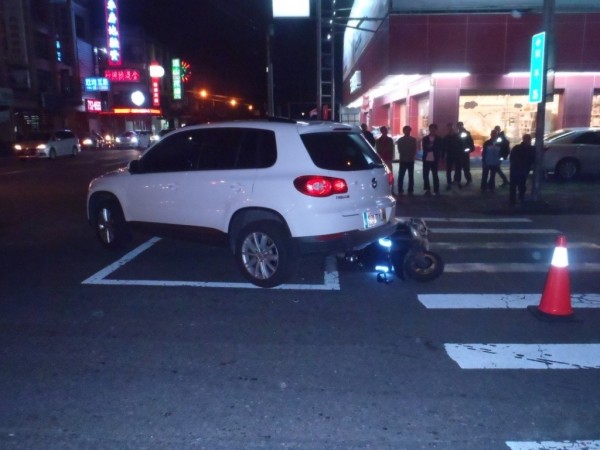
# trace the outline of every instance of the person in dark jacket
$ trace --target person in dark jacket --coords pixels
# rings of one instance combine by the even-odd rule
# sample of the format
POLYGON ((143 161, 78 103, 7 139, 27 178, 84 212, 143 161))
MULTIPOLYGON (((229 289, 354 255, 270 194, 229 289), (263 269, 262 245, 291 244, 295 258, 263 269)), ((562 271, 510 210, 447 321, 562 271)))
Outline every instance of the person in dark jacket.
POLYGON ((451 186, 454 182, 458 188, 462 188, 461 181, 461 159, 463 151, 462 141, 456 132, 452 123, 447 123, 447 133, 442 139, 442 153, 446 163, 446 169, 447 191, 451 190, 451 186), (454 181, 452 178, 452 172, 454 169, 454 181))
POLYGON ((501 147, 498 141, 498 134, 497 130, 493 129, 490 134, 490 139, 484 142, 482 153, 482 168, 481 191, 484 192, 489 191, 494 192, 495 188, 495 177, 500 165, 500 157, 501 147))
POLYGON ((363 134, 369 143, 374 147, 375 147, 376 141, 374 136, 372 132, 369 131, 367 125, 364 123, 361 124, 361 129, 363 134))
POLYGON ((497 173, 502 180, 501 186, 505 186, 509 184, 509 180, 503 172, 501 166, 503 160, 508 160, 510 151, 510 143, 506 137, 504 132, 498 124, 494 129, 497 131, 497 140, 500 146, 500 158, 501 156, 500 164, 498 167, 497 173))
POLYGON ((457 127, 458 135, 461 139, 462 145, 463 150, 461 158, 461 167, 465 177, 465 186, 471 185, 472 181, 472 176, 470 170, 470 159, 471 153, 473 153, 475 149, 474 142, 469 131, 465 129, 464 124, 462 121, 457 122, 457 127))
POLYGON ((441 157, 442 149, 442 139, 437 134, 438 127, 436 123, 429 124, 429 134, 422 138, 421 144, 423 153, 422 159, 423 165, 423 175, 425 195, 431 195, 431 189, 429 175, 431 172, 433 183, 434 195, 440 195, 439 188, 438 163, 441 157))
POLYGON ((398 139, 396 143, 400 159, 398 178, 398 193, 403 194, 403 185, 405 174, 408 173, 408 193, 413 195, 414 189, 414 167, 417 150, 417 143, 416 138, 410 135, 412 130, 410 126, 407 125, 403 127, 403 136, 398 139))
POLYGON ((526 183, 529 173, 532 169, 535 162, 536 154, 535 148, 531 143, 533 137, 529 134, 524 134, 521 143, 514 146, 510 154, 510 186, 509 201, 511 205, 515 205, 517 198, 517 189, 518 191, 518 198, 520 202, 524 202, 524 197, 526 190, 526 183))

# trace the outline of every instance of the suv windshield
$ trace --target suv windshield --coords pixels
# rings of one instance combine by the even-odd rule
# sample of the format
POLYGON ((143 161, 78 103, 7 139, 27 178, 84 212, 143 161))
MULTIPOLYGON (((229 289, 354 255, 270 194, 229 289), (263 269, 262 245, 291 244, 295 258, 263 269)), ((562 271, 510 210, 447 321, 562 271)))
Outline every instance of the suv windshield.
POLYGON ((314 164, 321 169, 340 171, 352 171, 365 170, 377 166, 384 166, 381 159, 360 134, 354 133, 327 132, 325 133, 315 133, 303 134, 301 138, 314 164))

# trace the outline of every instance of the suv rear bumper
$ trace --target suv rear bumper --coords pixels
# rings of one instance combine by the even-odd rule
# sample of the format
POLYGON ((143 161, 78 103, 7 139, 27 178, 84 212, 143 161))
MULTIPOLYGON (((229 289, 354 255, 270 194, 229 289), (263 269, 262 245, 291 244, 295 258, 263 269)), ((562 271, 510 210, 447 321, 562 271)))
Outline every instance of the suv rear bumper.
POLYGON ((328 235, 315 236, 295 238, 293 240, 300 255, 317 253, 325 254, 329 254, 359 249, 379 239, 387 237, 393 234, 397 228, 397 219, 393 219, 384 225, 368 230, 358 230, 328 235))

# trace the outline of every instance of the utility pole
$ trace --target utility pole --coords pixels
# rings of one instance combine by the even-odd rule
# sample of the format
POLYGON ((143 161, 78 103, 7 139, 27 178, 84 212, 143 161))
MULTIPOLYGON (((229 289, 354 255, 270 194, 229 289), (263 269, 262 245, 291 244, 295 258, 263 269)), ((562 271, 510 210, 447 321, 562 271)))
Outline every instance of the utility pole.
MULTIPOLYGON (((541 101, 538 104, 536 118, 536 127, 535 140, 536 160, 532 192, 532 198, 536 201, 541 200, 541 194, 540 192, 542 180, 544 176, 543 165, 546 106, 548 91, 548 75, 549 71, 553 72, 555 67, 554 50, 554 22, 555 0, 544 0, 543 15, 543 30, 546 34, 543 65, 541 101)), ((553 94, 553 86, 550 93, 553 94)))
POLYGON ((271 117, 275 115, 274 106, 274 81, 273 66, 271 58, 271 37, 274 33, 274 28, 272 24, 268 28, 266 36, 267 52, 267 65, 266 70, 267 74, 268 96, 267 115, 271 117))

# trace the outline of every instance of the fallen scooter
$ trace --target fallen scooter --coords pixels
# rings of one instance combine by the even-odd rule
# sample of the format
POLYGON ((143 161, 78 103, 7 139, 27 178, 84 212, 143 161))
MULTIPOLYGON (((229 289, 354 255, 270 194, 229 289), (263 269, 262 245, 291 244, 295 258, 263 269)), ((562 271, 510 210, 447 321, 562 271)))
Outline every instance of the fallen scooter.
POLYGON ((438 254, 429 250, 428 228, 424 220, 419 218, 411 218, 409 219, 398 219, 396 230, 392 235, 372 243, 362 249, 346 255, 346 260, 371 268, 377 272, 377 280, 381 282, 390 282, 388 275, 392 272, 402 279, 410 279, 421 282, 434 280, 442 274, 444 269, 444 262, 438 254))

